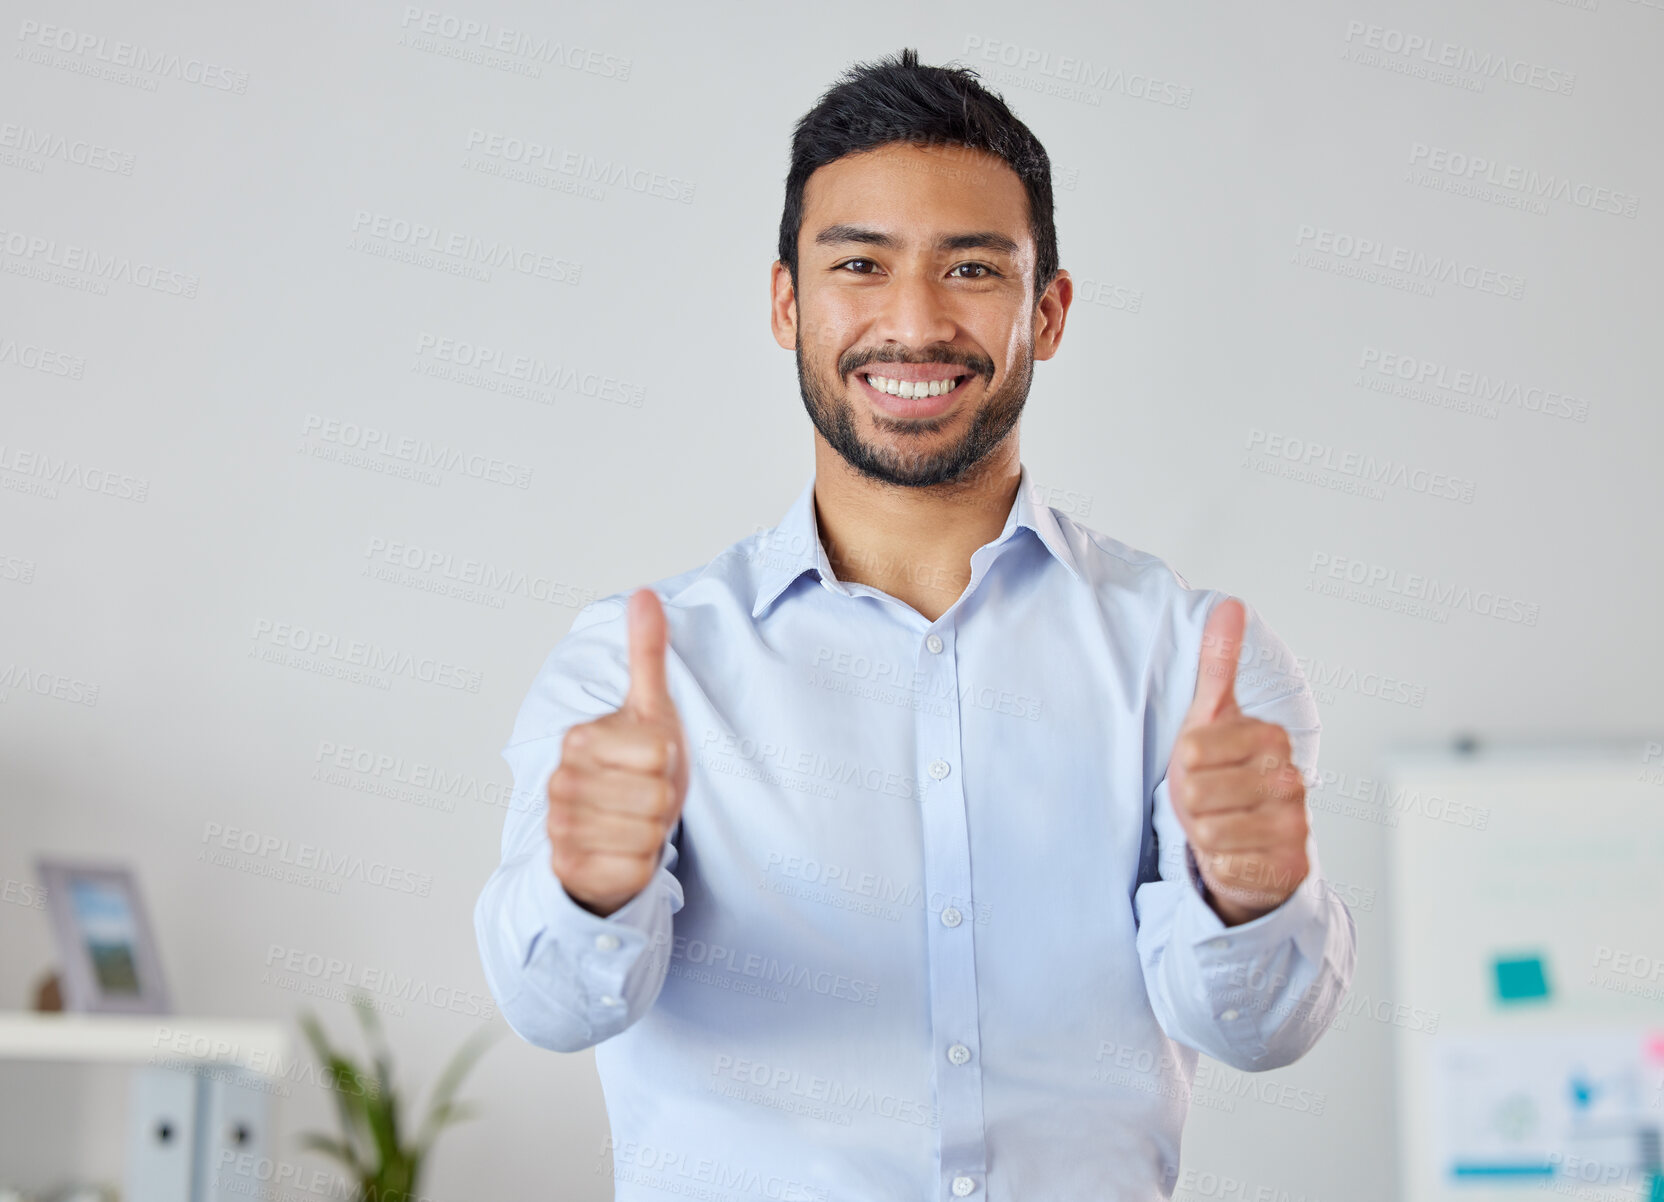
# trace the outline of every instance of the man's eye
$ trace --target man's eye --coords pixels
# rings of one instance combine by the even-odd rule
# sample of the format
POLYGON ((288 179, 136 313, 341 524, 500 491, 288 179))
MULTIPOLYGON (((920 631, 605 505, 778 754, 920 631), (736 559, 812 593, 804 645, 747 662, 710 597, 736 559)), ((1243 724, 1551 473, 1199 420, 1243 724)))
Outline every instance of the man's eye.
MULTIPOLYGON (((957 265, 950 271, 958 272, 965 268, 972 268, 978 274, 957 276, 962 279, 981 279, 999 275, 998 271, 985 264, 972 262, 957 265)), ((845 261, 836 265, 837 270, 854 268, 856 274, 873 274, 863 267, 877 267, 872 260, 858 258, 845 261)))

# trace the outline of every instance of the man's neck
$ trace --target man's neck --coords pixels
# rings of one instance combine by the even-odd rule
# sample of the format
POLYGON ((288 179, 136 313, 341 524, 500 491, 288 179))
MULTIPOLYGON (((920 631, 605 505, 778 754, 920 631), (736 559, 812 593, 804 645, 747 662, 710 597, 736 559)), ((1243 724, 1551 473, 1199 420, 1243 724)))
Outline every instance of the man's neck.
POLYGON ((819 534, 836 577, 841 581, 869 585, 909 605, 933 622, 956 601, 970 581, 970 554, 999 535, 1015 501, 1022 470, 1015 436, 986 457, 970 477, 954 484, 921 488, 894 486, 870 479, 855 471, 817 434, 814 503, 819 534))

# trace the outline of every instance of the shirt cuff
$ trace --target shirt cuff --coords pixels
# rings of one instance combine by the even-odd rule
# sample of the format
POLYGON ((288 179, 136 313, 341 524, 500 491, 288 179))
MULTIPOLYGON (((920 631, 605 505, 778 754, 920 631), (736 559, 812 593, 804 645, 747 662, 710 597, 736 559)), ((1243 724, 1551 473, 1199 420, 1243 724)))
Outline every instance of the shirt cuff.
MULTIPOLYGON (((545 992, 561 996, 563 1005, 585 1021, 589 1044, 621 1031, 639 1011, 640 991, 648 985, 652 974, 641 971, 644 954, 662 935, 656 933, 663 890, 658 873, 622 907, 606 916, 597 915, 577 903, 566 891, 544 855, 538 855, 525 883, 532 909, 542 920, 525 953, 524 972, 545 992)), ((674 851, 668 844, 661 856, 661 866, 674 851)))
POLYGON ((1305 959, 1312 964, 1322 964, 1327 940, 1327 886, 1320 874, 1318 861, 1308 848, 1308 874, 1289 896, 1275 908, 1248 921, 1228 927, 1208 901, 1206 886, 1190 846, 1185 847, 1186 874, 1191 886, 1181 920, 1188 942, 1226 958, 1238 957, 1246 950, 1270 948, 1285 941, 1292 941, 1305 959))
POLYGON ((595 937, 610 933, 623 942, 633 932, 645 939, 651 928, 656 876, 620 908, 605 916, 599 915, 582 906, 569 895, 545 857, 540 857, 539 867, 533 872, 532 890, 537 912, 545 917, 548 932, 562 936, 589 936, 593 946, 595 937))

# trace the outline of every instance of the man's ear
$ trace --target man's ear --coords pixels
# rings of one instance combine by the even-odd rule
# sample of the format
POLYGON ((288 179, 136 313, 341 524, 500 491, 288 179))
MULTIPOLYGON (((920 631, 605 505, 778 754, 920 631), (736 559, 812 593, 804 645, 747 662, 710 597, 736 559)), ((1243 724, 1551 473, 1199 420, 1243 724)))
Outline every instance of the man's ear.
POLYGON ((1072 279, 1066 269, 1059 268, 1056 277, 1037 303, 1034 321, 1034 359, 1047 360, 1055 354, 1061 340, 1068 310, 1072 301, 1072 279))
POLYGON ((795 350, 797 346, 798 330, 798 311, 795 285, 790 272, 782 261, 776 259, 771 268, 771 288, 770 319, 771 329, 778 345, 784 350, 795 350))

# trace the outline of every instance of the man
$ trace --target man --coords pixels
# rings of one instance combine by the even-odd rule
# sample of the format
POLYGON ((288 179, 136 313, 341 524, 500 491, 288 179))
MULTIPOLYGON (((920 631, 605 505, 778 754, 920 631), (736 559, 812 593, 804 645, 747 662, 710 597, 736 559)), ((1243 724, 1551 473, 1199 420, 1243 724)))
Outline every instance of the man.
POLYGON ((526 806, 507 815, 500 863, 475 908, 485 974, 507 1020, 530 1043, 567 1052, 594 1046, 611 1120, 610 1166, 620 1200, 680 1194, 785 1199, 1142 1199, 1171 1196, 1197 1050, 1247 1071, 1286 1065, 1309 1050, 1345 998, 1355 957, 1351 915, 1319 874, 1302 784, 1315 768, 1320 722, 1307 684, 1282 641, 1242 602, 1192 587, 1164 563, 1045 506, 1019 457, 1018 424, 1034 368, 1059 348, 1073 287, 1058 263, 1048 156, 1029 130, 967 70, 924 67, 908 52, 849 72, 797 125, 772 290, 775 339, 796 354, 801 392, 815 431, 815 472, 779 525, 735 543, 707 564, 586 606, 541 668, 504 752, 526 806))

